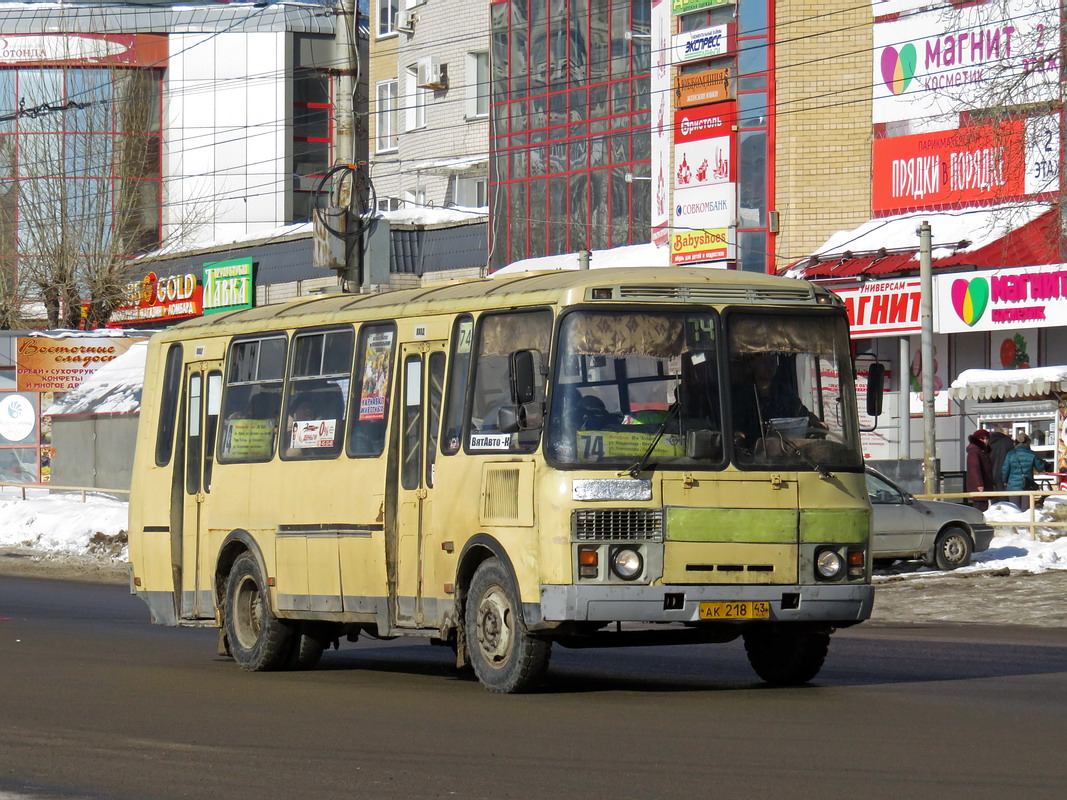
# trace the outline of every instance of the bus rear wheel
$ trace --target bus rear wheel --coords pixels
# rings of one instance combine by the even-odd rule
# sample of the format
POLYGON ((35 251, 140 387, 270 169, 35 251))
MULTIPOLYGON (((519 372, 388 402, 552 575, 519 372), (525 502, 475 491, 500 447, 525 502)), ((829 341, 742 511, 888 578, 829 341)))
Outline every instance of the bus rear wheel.
POLYGON ((236 559, 231 570, 226 592, 224 625, 232 656, 243 669, 251 671, 267 671, 287 668, 292 654, 294 631, 288 624, 274 616, 258 562, 251 553, 244 553, 236 559))
POLYGON ((468 592, 464 615, 466 642, 471 665, 479 681, 490 691, 502 693, 517 693, 526 691, 535 686, 547 670, 550 654, 550 642, 530 636, 525 626, 518 597, 509 572, 498 558, 493 557, 481 563, 475 572, 468 592))
POLYGON ((751 666, 759 677, 769 684, 777 686, 789 686, 807 683, 817 675, 823 664, 828 651, 830 634, 825 628, 815 628, 799 624, 785 626, 776 625, 752 627, 744 632, 745 649, 751 666))

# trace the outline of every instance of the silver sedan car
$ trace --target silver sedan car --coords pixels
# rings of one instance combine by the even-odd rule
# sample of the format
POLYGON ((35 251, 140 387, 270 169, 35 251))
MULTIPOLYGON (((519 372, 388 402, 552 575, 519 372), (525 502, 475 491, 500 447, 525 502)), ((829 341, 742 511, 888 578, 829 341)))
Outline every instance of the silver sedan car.
POLYGON ((866 472, 867 490, 873 510, 872 539, 873 558, 877 561, 890 561, 900 559, 921 559, 931 566, 946 571, 969 564, 972 553, 987 550, 993 537, 993 527, 985 523, 983 513, 971 506, 954 503, 917 499, 868 466, 866 472))

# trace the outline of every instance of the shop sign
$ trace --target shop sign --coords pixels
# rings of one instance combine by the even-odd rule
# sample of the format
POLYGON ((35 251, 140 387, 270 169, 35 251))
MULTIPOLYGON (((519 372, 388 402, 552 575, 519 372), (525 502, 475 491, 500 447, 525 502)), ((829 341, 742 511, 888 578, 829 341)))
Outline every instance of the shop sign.
POLYGON ((677 232, 692 230, 721 229, 736 225, 737 203, 737 184, 727 183, 706 187, 700 187, 676 190, 674 194, 674 214, 672 229, 677 232))
POLYGON ((29 438, 36 428, 37 420, 37 411, 32 402, 25 396, 14 393, 3 393, 0 397, 0 438, 9 443, 20 443, 29 438))
POLYGON ((733 259, 735 250, 731 228, 718 228, 684 231, 673 231, 671 237, 671 263, 676 265, 733 259))
POLYGON ((18 391, 63 392, 73 390, 86 378, 102 366, 127 351, 139 339, 111 337, 21 337, 16 340, 16 382, 18 391))
POLYGON ((680 108, 721 102, 731 99, 730 69, 728 67, 689 74, 678 74, 675 80, 675 105, 680 108))
POLYGON ((252 308, 254 299, 253 260, 249 258, 233 259, 205 264, 203 270, 203 315, 252 308))
POLYGON ((189 273, 161 278, 151 271, 140 281, 127 286, 125 303, 113 311, 108 323, 109 327, 143 323, 173 321, 201 315, 203 311, 203 291, 195 274, 189 273))
POLYGON ((107 64, 160 67, 165 66, 167 61, 167 36, 155 34, 116 34, 110 35, 86 33, 76 34, 58 34, 5 34, 0 37, 0 64, 7 65, 43 64, 54 65, 94 65, 107 64))
POLYGON ((669 239, 670 217, 669 199, 671 144, 671 73, 670 64, 671 54, 669 45, 672 28, 669 0, 653 0, 651 7, 651 33, 653 45, 651 56, 651 74, 650 81, 653 112, 651 146, 651 175, 653 183, 651 195, 651 240, 658 247, 667 246, 669 239))
POLYGON ((947 131, 877 139, 873 142, 873 183, 872 208, 875 213, 895 213, 911 210, 1004 201, 1054 190, 1059 182, 1059 126, 1057 117, 1049 115, 1025 120, 1019 119, 947 131))
POLYGON ((680 110, 674 113, 675 144, 697 141, 732 135, 736 122, 736 103, 731 102, 710 106, 680 110))
POLYGON ((733 181, 734 177, 731 136, 679 144, 675 144, 675 190, 698 186, 706 186, 733 181))
POLYGON ((978 273, 935 275, 935 329, 941 333, 953 333, 1067 325, 1067 264, 982 271, 978 273))
POLYGON ((671 10, 673 14, 679 15, 710 8, 734 4, 735 0, 671 0, 671 10))
POLYGON ((729 42, 729 24, 724 24, 687 32, 672 36, 672 47, 675 64, 704 60, 727 55, 731 50, 729 42))
POLYGON ((919 279, 870 281, 858 287, 833 289, 844 301, 848 313, 851 338, 872 338, 916 334, 921 332, 920 310, 921 298, 921 284, 919 279))
POLYGON ((1009 90, 1013 105, 1055 101, 1060 97, 1057 49, 1060 4, 1055 0, 1037 0, 1024 4, 989 3, 958 8, 942 7, 919 13, 911 13, 874 25, 872 118, 875 123, 929 118, 997 104, 996 98, 1009 90))

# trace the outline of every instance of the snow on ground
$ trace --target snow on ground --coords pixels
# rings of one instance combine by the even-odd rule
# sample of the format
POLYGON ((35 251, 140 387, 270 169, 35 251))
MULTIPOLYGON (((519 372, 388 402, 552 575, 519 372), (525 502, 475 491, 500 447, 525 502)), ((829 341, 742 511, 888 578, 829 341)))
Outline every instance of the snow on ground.
MULTIPOLYGON (((93 555, 117 561, 126 560, 125 533, 127 526, 127 502, 106 495, 89 493, 84 504, 78 492, 49 495, 44 489, 27 489, 27 499, 23 500, 19 488, 3 487, 0 491, 0 548, 26 548, 46 557, 59 557, 93 555)), ((971 565, 956 572, 985 572, 1007 568, 1013 573, 1027 572, 1040 573, 1052 570, 1067 570, 1067 535, 1048 541, 1031 541, 1026 528, 1000 528, 988 551, 975 554, 971 565)), ((1027 522, 1029 515, 1008 504, 996 504, 986 513, 986 520, 1027 522)), ((1049 508, 1038 512, 1038 520, 1048 520, 1056 513, 1053 507, 1057 505, 1066 508, 1061 518, 1067 520, 1067 503, 1048 502, 1049 508)), ((922 568, 910 574, 916 577, 940 574, 934 569, 922 568)), ((1043 529, 1047 539, 1052 529, 1043 529)))

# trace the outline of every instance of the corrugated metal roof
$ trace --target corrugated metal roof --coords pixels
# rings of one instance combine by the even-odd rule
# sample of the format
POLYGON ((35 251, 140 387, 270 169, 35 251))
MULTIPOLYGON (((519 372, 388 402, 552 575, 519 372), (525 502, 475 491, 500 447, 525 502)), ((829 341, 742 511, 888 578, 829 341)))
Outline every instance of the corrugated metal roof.
POLYGON ((261 7, 246 3, 196 5, 187 3, 180 5, 139 5, 135 6, 73 3, 61 7, 42 3, 0 4, 0 32, 7 34, 33 34, 63 32, 78 33, 157 33, 281 31, 334 34, 334 17, 329 6, 307 3, 282 3, 261 7))
POLYGON ((250 258, 257 262, 256 285, 275 284, 324 277, 331 274, 328 270, 312 267, 312 236, 308 235, 276 242, 256 242, 245 246, 231 245, 215 250, 201 250, 191 254, 140 260, 136 262, 137 268, 146 271, 153 271, 162 277, 193 272, 198 274, 205 263, 237 258, 250 258))

